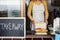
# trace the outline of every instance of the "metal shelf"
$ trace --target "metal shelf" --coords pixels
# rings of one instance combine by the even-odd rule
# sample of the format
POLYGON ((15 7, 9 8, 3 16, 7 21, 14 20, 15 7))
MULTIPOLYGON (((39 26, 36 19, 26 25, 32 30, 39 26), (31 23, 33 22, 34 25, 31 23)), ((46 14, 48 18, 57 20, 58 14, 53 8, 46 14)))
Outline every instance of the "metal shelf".
POLYGON ((0 40, 54 40, 54 35, 27 35, 26 38, 0 38, 0 40))

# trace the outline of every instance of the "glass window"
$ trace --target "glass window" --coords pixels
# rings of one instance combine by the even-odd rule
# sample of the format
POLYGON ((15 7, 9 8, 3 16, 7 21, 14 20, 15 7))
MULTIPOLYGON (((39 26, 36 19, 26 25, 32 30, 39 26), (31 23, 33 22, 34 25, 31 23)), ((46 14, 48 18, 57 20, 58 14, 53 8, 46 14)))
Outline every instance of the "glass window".
POLYGON ((24 6, 23 8, 24 4, 23 6, 24 3, 23 0, 0 0, 0 11, 3 11, 1 12, 6 11, 7 11, 7 16, 10 17, 21 17, 23 10, 24 6))

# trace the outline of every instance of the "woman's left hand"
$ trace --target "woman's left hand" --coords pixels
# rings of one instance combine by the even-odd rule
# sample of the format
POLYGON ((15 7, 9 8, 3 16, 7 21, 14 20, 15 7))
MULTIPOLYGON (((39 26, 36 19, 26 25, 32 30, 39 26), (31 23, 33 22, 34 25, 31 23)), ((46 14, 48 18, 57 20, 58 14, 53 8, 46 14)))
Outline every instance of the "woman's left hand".
POLYGON ((45 20, 45 23, 48 24, 48 20, 45 20))

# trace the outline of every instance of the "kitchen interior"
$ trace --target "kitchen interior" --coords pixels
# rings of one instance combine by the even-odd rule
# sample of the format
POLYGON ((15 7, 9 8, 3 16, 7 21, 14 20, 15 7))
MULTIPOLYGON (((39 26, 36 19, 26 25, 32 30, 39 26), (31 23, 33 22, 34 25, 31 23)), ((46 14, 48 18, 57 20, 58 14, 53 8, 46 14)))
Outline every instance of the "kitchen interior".
MULTIPOLYGON (((60 17, 60 3, 59 5, 60 0, 46 0, 48 5, 49 16, 48 21, 48 27, 51 26, 49 27, 53 27, 54 21, 54 19, 57 19, 55 18, 60 17)), ((27 22, 29 20, 27 16, 27 22)), ((26 1, 27 5, 28 4, 27 1, 29 1, 29 0, 26 1)), ((27 24, 29 24, 28 22, 27 24)))
POLYGON ((59 25, 60 15, 60 0, 47 0, 49 11, 49 20, 48 18, 49 22, 48 26, 50 30, 54 29, 53 30, 53 33, 54 35, 57 28, 56 26, 58 26, 59 29, 59 25), (52 25, 51 26, 51 24, 52 24, 52 25), (50 26, 51 27, 49 27, 49 26, 50 26))
MULTIPOLYGON (((47 31, 48 35, 53 35, 54 38, 55 36, 54 35, 57 28, 55 26, 59 26, 60 13, 60 0, 46 0, 48 5, 49 16, 48 21, 48 26, 47 24, 48 28, 47 26, 48 32, 47 31)), ((31 30, 29 27, 31 26, 30 22, 30 18, 29 20, 28 16, 26 16, 27 20, 26 18, 27 24, 26 23, 27 27, 26 28, 27 32, 27 37, 31 37, 33 36, 28 36, 29 35, 33 35, 33 31, 32 33, 31 30)), ((29 7, 28 6, 28 5, 30 1, 31 0, 26 0, 26 7, 29 7)), ((26 13, 27 15, 27 10, 26 13)), ((45 39, 48 40, 50 39, 45 39)), ((45 40, 44 38, 43 40, 45 40)), ((50 40, 52 40, 51 38, 50 40)), ((26 9, 27 9, 28 8, 26 8, 26 9)), ((58 28, 59 28, 60 27, 58 27, 58 28)), ((41 35, 40 34, 40 36, 41 36, 41 35)), ((47 35, 47 37, 48 37, 48 36, 47 35)), ((53 38, 53 40, 54 40, 54 39, 53 38)))

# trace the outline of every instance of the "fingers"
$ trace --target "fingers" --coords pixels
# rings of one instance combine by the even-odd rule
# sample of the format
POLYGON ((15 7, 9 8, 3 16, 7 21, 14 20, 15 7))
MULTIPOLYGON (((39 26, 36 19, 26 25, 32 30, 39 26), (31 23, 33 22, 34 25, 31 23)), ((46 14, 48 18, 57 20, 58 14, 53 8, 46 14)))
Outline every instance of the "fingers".
POLYGON ((45 20, 45 23, 48 24, 48 22, 49 21, 45 20))
POLYGON ((35 22, 36 21, 32 20, 32 23, 35 24, 35 22))

